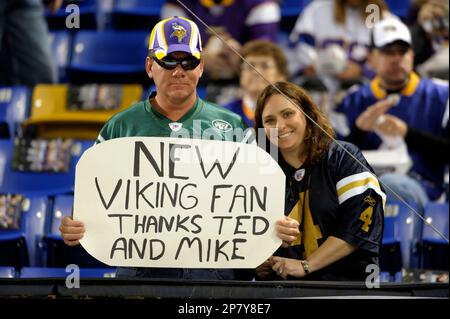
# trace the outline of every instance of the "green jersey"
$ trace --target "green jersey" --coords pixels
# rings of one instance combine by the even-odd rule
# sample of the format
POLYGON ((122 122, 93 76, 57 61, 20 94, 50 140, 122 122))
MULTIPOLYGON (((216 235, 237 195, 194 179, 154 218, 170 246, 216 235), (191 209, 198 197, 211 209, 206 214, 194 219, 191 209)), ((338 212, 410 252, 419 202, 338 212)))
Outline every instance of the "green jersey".
POLYGON ((177 121, 173 121, 160 113, 151 105, 150 100, 157 94, 153 92, 149 99, 136 103, 124 111, 120 112, 115 115, 103 126, 97 139, 96 143, 115 138, 123 137, 140 136, 178 137, 191 138, 220 140, 227 141, 248 142, 251 132, 243 120, 240 116, 220 106, 210 103, 198 98, 192 108, 181 118, 177 121))

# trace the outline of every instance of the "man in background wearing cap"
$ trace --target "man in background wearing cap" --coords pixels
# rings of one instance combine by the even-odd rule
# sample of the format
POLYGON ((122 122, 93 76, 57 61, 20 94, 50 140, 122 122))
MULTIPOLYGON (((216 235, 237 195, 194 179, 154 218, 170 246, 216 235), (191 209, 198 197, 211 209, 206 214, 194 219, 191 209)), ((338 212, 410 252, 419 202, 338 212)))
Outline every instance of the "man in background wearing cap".
MULTIPOLYGON (((400 20, 390 18, 381 21, 375 25, 372 34, 372 47, 368 61, 376 73, 376 77, 369 84, 364 85, 349 93, 338 107, 338 111, 345 114, 348 122, 350 134, 345 138, 364 150, 377 149, 383 144, 393 148, 392 141, 396 141, 405 145, 412 160, 412 166, 407 175, 393 174, 385 174, 379 179, 410 203, 417 204, 420 211, 429 200, 437 200, 444 190, 444 181, 445 167, 448 163, 447 156, 442 153, 448 146, 448 83, 438 83, 428 79, 420 78, 413 70, 414 53, 411 48, 411 36, 409 30, 400 20)), ((387 190, 388 196, 395 200, 398 199, 387 190)))
MULTIPOLYGON (((211 103, 204 101, 197 96, 196 90, 197 84, 203 72, 204 63, 201 57, 202 48, 199 30, 195 23, 188 19, 174 16, 163 20, 156 24, 151 33, 149 44, 149 53, 146 59, 146 70, 149 77, 153 79, 156 87, 156 92, 152 92, 147 100, 136 103, 124 111, 116 114, 107 122, 101 130, 96 143, 115 138, 137 136, 183 137, 200 138, 229 141, 247 142, 252 135, 242 118, 237 114, 211 103)), ((253 272, 228 269, 143 268, 118 268, 117 277, 130 277, 197 279, 211 280, 236 279, 250 279, 253 272)), ((85 231, 83 223, 66 216, 61 222, 60 231, 65 243, 70 246, 78 245, 85 231)), ((298 233, 298 224, 293 224, 287 219, 283 219, 278 222, 279 237, 287 242, 292 242, 295 238, 291 233, 298 233)))

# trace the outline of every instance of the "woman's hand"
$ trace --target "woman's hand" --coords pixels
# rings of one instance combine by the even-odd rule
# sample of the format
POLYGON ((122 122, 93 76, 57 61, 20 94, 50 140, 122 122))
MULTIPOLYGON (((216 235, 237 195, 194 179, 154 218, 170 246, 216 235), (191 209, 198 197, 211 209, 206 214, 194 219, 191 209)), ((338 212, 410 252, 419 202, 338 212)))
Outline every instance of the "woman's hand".
POLYGON ((256 268, 256 274, 258 277, 262 279, 266 278, 272 274, 273 272, 272 268, 273 264, 273 257, 269 257, 265 262, 256 268))
POLYGON ((282 247, 285 248, 290 246, 292 242, 296 240, 300 233, 299 228, 299 224, 297 220, 290 218, 285 216, 285 217, 277 221, 275 226, 277 233, 278 237, 283 240, 282 247))
POLYGON ((271 257, 273 263, 272 270, 285 280, 289 276, 300 278, 306 275, 300 260, 275 256, 271 257))

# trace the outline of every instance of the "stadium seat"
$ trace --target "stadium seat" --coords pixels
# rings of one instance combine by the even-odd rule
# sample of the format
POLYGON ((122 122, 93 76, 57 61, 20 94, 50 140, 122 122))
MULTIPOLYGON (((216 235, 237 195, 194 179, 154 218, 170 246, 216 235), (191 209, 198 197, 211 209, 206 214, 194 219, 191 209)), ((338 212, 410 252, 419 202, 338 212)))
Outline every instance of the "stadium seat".
MULTIPOLYGON (((388 201, 385 208, 384 231, 380 256, 380 267, 382 271, 388 271, 393 275, 398 272, 403 268, 417 268, 419 265, 419 258, 418 245, 420 237, 421 221, 406 205, 399 201, 388 201)), ((417 209, 413 207, 416 211, 417 209)))
POLYGON ((51 229, 50 234, 54 235, 59 236, 59 226, 61 221, 63 217, 72 215, 72 210, 74 198, 73 195, 59 195, 55 196, 53 209, 51 223, 51 229))
POLYGON ((29 113, 30 95, 31 97, 30 89, 23 86, 16 86, 14 87, 0 87, 0 139, 8 138, 13 139, 17 134, 20 128, 20 123, 24 121, 28 117, 29 113))
POLYGON ((142 100, 144 100, 148 98, 149 98, 150 94, 154 91, 156 90, 156 89, 155 85, 152 85, 150 86, 143 91, 142 100))
POLYGON ((148 33, 144 31, 105 31, 101 32, 89 31, 80 31, 75 34, 71 56, 71 62, 67 70, 69 81, 72 83, 149 83, 150 80, 145 71, 145 62, 148 52, 148 33))
POLYGON ((28 197, 30 201, 30 206, 25 215, 27 215, 25 219, 25 234, 29 257, 31 266, 35 266, 42 265, 43 259, 41 248, 41 240, 45 232, 45 226, 47 221, 48 211, 50 207, 49 201, 47 195, 29 195, 28 197))
POLYGON ((14 268, 12 267, 0 267, 0 278, 14 278, 16 273, 14 268))
POLYGON ((111 14, 111 27, 114 29, 123 29, 146 30, 151 30, 156 23, 160 20, 160 16, 161 10, 164 0, 154 0, 150 1, 146 0, 114 0, 113 8, 111 14))
POLYGON ((79 245, 72 247, 65 245, 60 235, 59 228, 61 220, 64 216, 71 216, 73 204, 73 195, 60 195, 55 197, 54 206, 52 217, 51 231, 44 238, 44 244, 46 252, 46 267, 65 267, 70 264, 75 264, 80 267, 93 268, 106 268, 107 266, 88 254, 81 245, 79 245))
POLYGON ((291 32, 295 25, 297 19, 302 11, 312 0, 283 0, 280 2, 281 14, 281 18, 280 27, 281 31, 287 32, 291 32))
POLYGON ((197 89, 197 93, 198 95, 201 99, 205 99, 206 97, 207 90, 205 86, 198 86, 197 89))
MULTIPOLYGON (((30 117, 23 125, 27 127, 35 127, 37 136, 43 138, 69 138, 95 140, 103 124, 113 115, 117 112, 121 111, 140 100, 142 95, 142 86, 138 84, 132 84, 116 86, 119 94, 117 98, 117 108, 109 109, 69 109, 69 96, 73 96, 77 94, 76 100, 82 100, 76 102, 85 103, 82 99, 91 99, 88 93, 83 95, 82 88, 78 86, 58 85, 52 85, 42 84, 35 87, 33 92, 30 117)), ((93 99, 98 102, 102 86, 97 86, 97 92, 93 99)))
POLYGON ((281 13, 282 17, 293 17, 297 18, 305 7, 313 0, 282 0, 281 2, 280 0, 281 13))
POLYGON ((407 15, 410 9, 411 5, 411 0, 387 0, 385 1, 388 6, 390 11, 397 16, 401 18, 405 18, 407 15))
POLYGON ((54 31, 49 33, 49 39, 53 60, 56 65, 58 69, 58 78, 60 83, 65 82, 66 80, 66 68, 70 60, 69 55, 71 47, 71 36, 70 32, 66 31, 54 31))
MULTIPOLYGON (((422 239, 422 254, 423 268, 437 270, 449 270, 449 242, 432 229, 429 225, 425 224, 423 228, 422 239)), ((449 233, 449 203, 430 203, 425 208, 425 212, 424 216, 427 223, 431 223, 438 231, 448 239, 449 233)))
MULTIPOLYGON (((201 85, 197 86, 197 92, 198 96, 202 99, 206 99, 207 89, 205 86, 199 86, 201 85)), ((151 85, 148 89, 144 90, 142 97, 143 100, 147 99, 153 91, 157 90, 156 89, 154 85, 151 85)))
MULTIPOLYGON (((198 96, 202 99, 206 99, 207 89, 205 86, 199 86, 201 85, 197 86, 197 92, 198 96)), ((145 90, 144 91, 142 97, 143 100, 147 99, 153 91, 157 90, 156 89, 154 85, 151 85, 150 87, 145 90)))
POLYGON ((83 30, 90 29, 96 29, 98 25, 97 18, 98 7, 97 0, 64 0, 63 4, 59 10, 55 14, 46 9, 45 16, 50 30, 65 30, 70 29, 71 24, 75 22, 74 18, 77 14, 78 19, 79 17, 80 24, 77 28, 73 28, 73 30, 79 30, 79 28, 83 28, 83 30), (74 7, 69 6, 71 5, 75 5, 77 6, 75 10, 80 10, 78 11, 74 11, 74 7), (71 23, 68 26, 67 22, 71 23))
POLYGON ((11 266, 18 270, 25 266, 29 266, 29 259, 26 241, 25 236, 22 232, 16 231, 1 231, 0 234, 0 266, 11 266))
POLYGON ((14 147, 14 142, 7 140, 0 140, 0 193, 25 194, 29 194, 47 196, 53 194, 57 194, 73 192, 76 164, 79 158, 85 150, 94 144, 93 140, 79 141, 75 142, 72 149, 72 159, 70 164, 70 168, 68 172, 39 172, 19 171, 12 169, 12 158, 14 147))
MULTIPOLYGON (((20 273, 20 278, 65 278, 69 275, 73 273, 72 269, 60 268, 31 267, 23 267, 20 273)), ((79 270, 80 278, 111 278, 115 277, 115 268, 80 268, 79 270)))
POLYGON ((46 196, 24 196, 20 195, 22 199, 21 204, 17 211, 19 224, 17 229, 0 229, 0 265, 5 266, 11 266, 18 270, 26 266, 40 264, 40 257, 38 252, 39 240, 44 234, 46 212, 48 207, 48 201, 46 196))

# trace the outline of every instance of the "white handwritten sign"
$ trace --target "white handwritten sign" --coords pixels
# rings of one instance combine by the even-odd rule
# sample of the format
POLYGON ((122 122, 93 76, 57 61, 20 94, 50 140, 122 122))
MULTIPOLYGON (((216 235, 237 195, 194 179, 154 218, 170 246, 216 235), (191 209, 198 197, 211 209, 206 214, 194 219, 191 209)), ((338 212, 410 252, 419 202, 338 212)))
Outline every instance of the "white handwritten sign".
POLYGON ((108 265, 117 266, 204 268, 256 268, 280 246, 281 241, 276 235, 274 223, 284 215, 284 174, 275 161, 263 150, 256 146, 241 143, 158 137, 127 137, 102 142, 85 152, 76 167, 74 218, 85 222, 86 232, 80 244, 93 256, 108 265))

